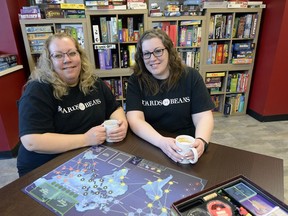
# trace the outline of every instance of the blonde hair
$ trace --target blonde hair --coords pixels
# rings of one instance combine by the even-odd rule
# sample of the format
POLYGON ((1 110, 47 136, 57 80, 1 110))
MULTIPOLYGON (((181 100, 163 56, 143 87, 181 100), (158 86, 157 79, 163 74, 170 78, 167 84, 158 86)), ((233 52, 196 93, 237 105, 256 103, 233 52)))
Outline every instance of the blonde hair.
POLYGON ((81 47, 76 39, 66 33, 57 33, 52 35, 46 40, 43 51, 38 60, 36 68, 30 75, 29 79, 26 85, 30 82, 35 80, 42 83, 47 83, 53 85, 53 93, 54 97, 60 100, 63 96, 68 94, 69 88, 68 84, 61 79, 59 75, 55 72, 53 68, 53 64, 50 58, 51 53, 48 48, 55 38, 56 39, 68 38, 74 42, 76 48, 79 53, 81 61, 81 68, 79 80, 79 89, 86 95, 94 88, 94 84, 98 78, 96 74, 94 73, 93 68, 91 64, 88 59, 88 57, 83 48, 81 47))

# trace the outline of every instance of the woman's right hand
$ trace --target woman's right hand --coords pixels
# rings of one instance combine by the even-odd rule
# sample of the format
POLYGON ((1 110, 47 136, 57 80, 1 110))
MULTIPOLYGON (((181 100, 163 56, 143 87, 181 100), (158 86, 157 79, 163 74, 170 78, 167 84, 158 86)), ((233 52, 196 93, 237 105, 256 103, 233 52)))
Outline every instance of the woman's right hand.
POLYGON ((183 160, 183 156, 176 152, 182 150, 176 145, 175 140, 176 139, 169 137, 161 137, 161 138, 158 143, 160 144, 158 145, 163 152, 170 158, 174 161, 177 162, 179 162, 183 160))
POLYGON ((97 145, 104 143, 106 139, 106 131, 104 127, 105 126, 100 125, 98 126, 93 127, 84 134, 85 136, 85 140, 86 146, 90 146, 97 145))

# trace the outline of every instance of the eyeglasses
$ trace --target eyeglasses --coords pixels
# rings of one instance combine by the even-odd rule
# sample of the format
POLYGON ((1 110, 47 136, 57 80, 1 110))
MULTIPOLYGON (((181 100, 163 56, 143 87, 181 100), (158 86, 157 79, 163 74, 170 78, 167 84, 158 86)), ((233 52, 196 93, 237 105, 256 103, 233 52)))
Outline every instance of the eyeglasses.
POLYGON ((80 53, 76 50, 73 50, 65 53, 63 53, 59 52, 51 54, 50 57, 52 57, 54 59, 59 61, 64 60, 66 54, 70 59, 75 57, 80 53))
POLYGON ((156 49, 152 52, 147 52, 143 53, 143 58, 146 59, 146 60, 151 58, 151 54, 152 54, 156 57, 161 57, 163 55, 164 51, 166 48, 161 48, 163 49, 156 49))

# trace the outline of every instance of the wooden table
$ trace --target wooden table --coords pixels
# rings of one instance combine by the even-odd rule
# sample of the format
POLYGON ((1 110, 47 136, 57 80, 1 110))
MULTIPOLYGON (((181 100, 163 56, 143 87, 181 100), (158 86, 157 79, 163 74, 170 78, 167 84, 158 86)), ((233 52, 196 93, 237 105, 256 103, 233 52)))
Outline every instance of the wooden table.
MULTIPOLYGON (((129 131, 127 136, 123 142, 106 145, 121 151, 134 155, 139 156, 146 159, 189 174, 208 180, 207 184, 205 188, 211 187, 224 181, 241 174, 245 176, 274 196, 282 201, 284 200, 284 188, 283 165, 283 160, 276 158, 245 151, 212 143, 211 142, 208 149, 195 165, 183 165, 174 162, 170 159, 159 149, 139 138, 129 131)), ((87 149, 83 148, 65 153, 6 186, 0 189, 0 215, 31 215, 53 215, 50 211, 21 191, 21 189, 28 185, 43 175, 47 173, 73 157, 87 149)))

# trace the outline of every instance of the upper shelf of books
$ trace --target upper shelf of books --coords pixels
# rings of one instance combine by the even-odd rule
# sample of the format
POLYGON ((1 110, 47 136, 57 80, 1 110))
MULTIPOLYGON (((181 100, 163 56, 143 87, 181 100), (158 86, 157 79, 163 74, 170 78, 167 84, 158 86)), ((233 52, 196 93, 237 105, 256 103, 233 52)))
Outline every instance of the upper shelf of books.
POLYGON ((228 8, 235 9, 264 8, 267 6, 261 1, 235 0, 228 1, 202 0, 178 0, 174 1, 164 0, 147 0, 149 1, 141 0, 94 0, 76 1, 81 3, 65 3, 65 0, 55 0, 51 1, 45 0, 35 0, 34 5, 22 7, 19 14, 19 19, 33 19, 66 18, 85 18, 87 13, 99 13, 110 14, 120 10, 122 14, 129 13, 147 13, 151 17, 168 17, 191 16, 201 16, 205 14, 205 9, 223 9, 228 8))

